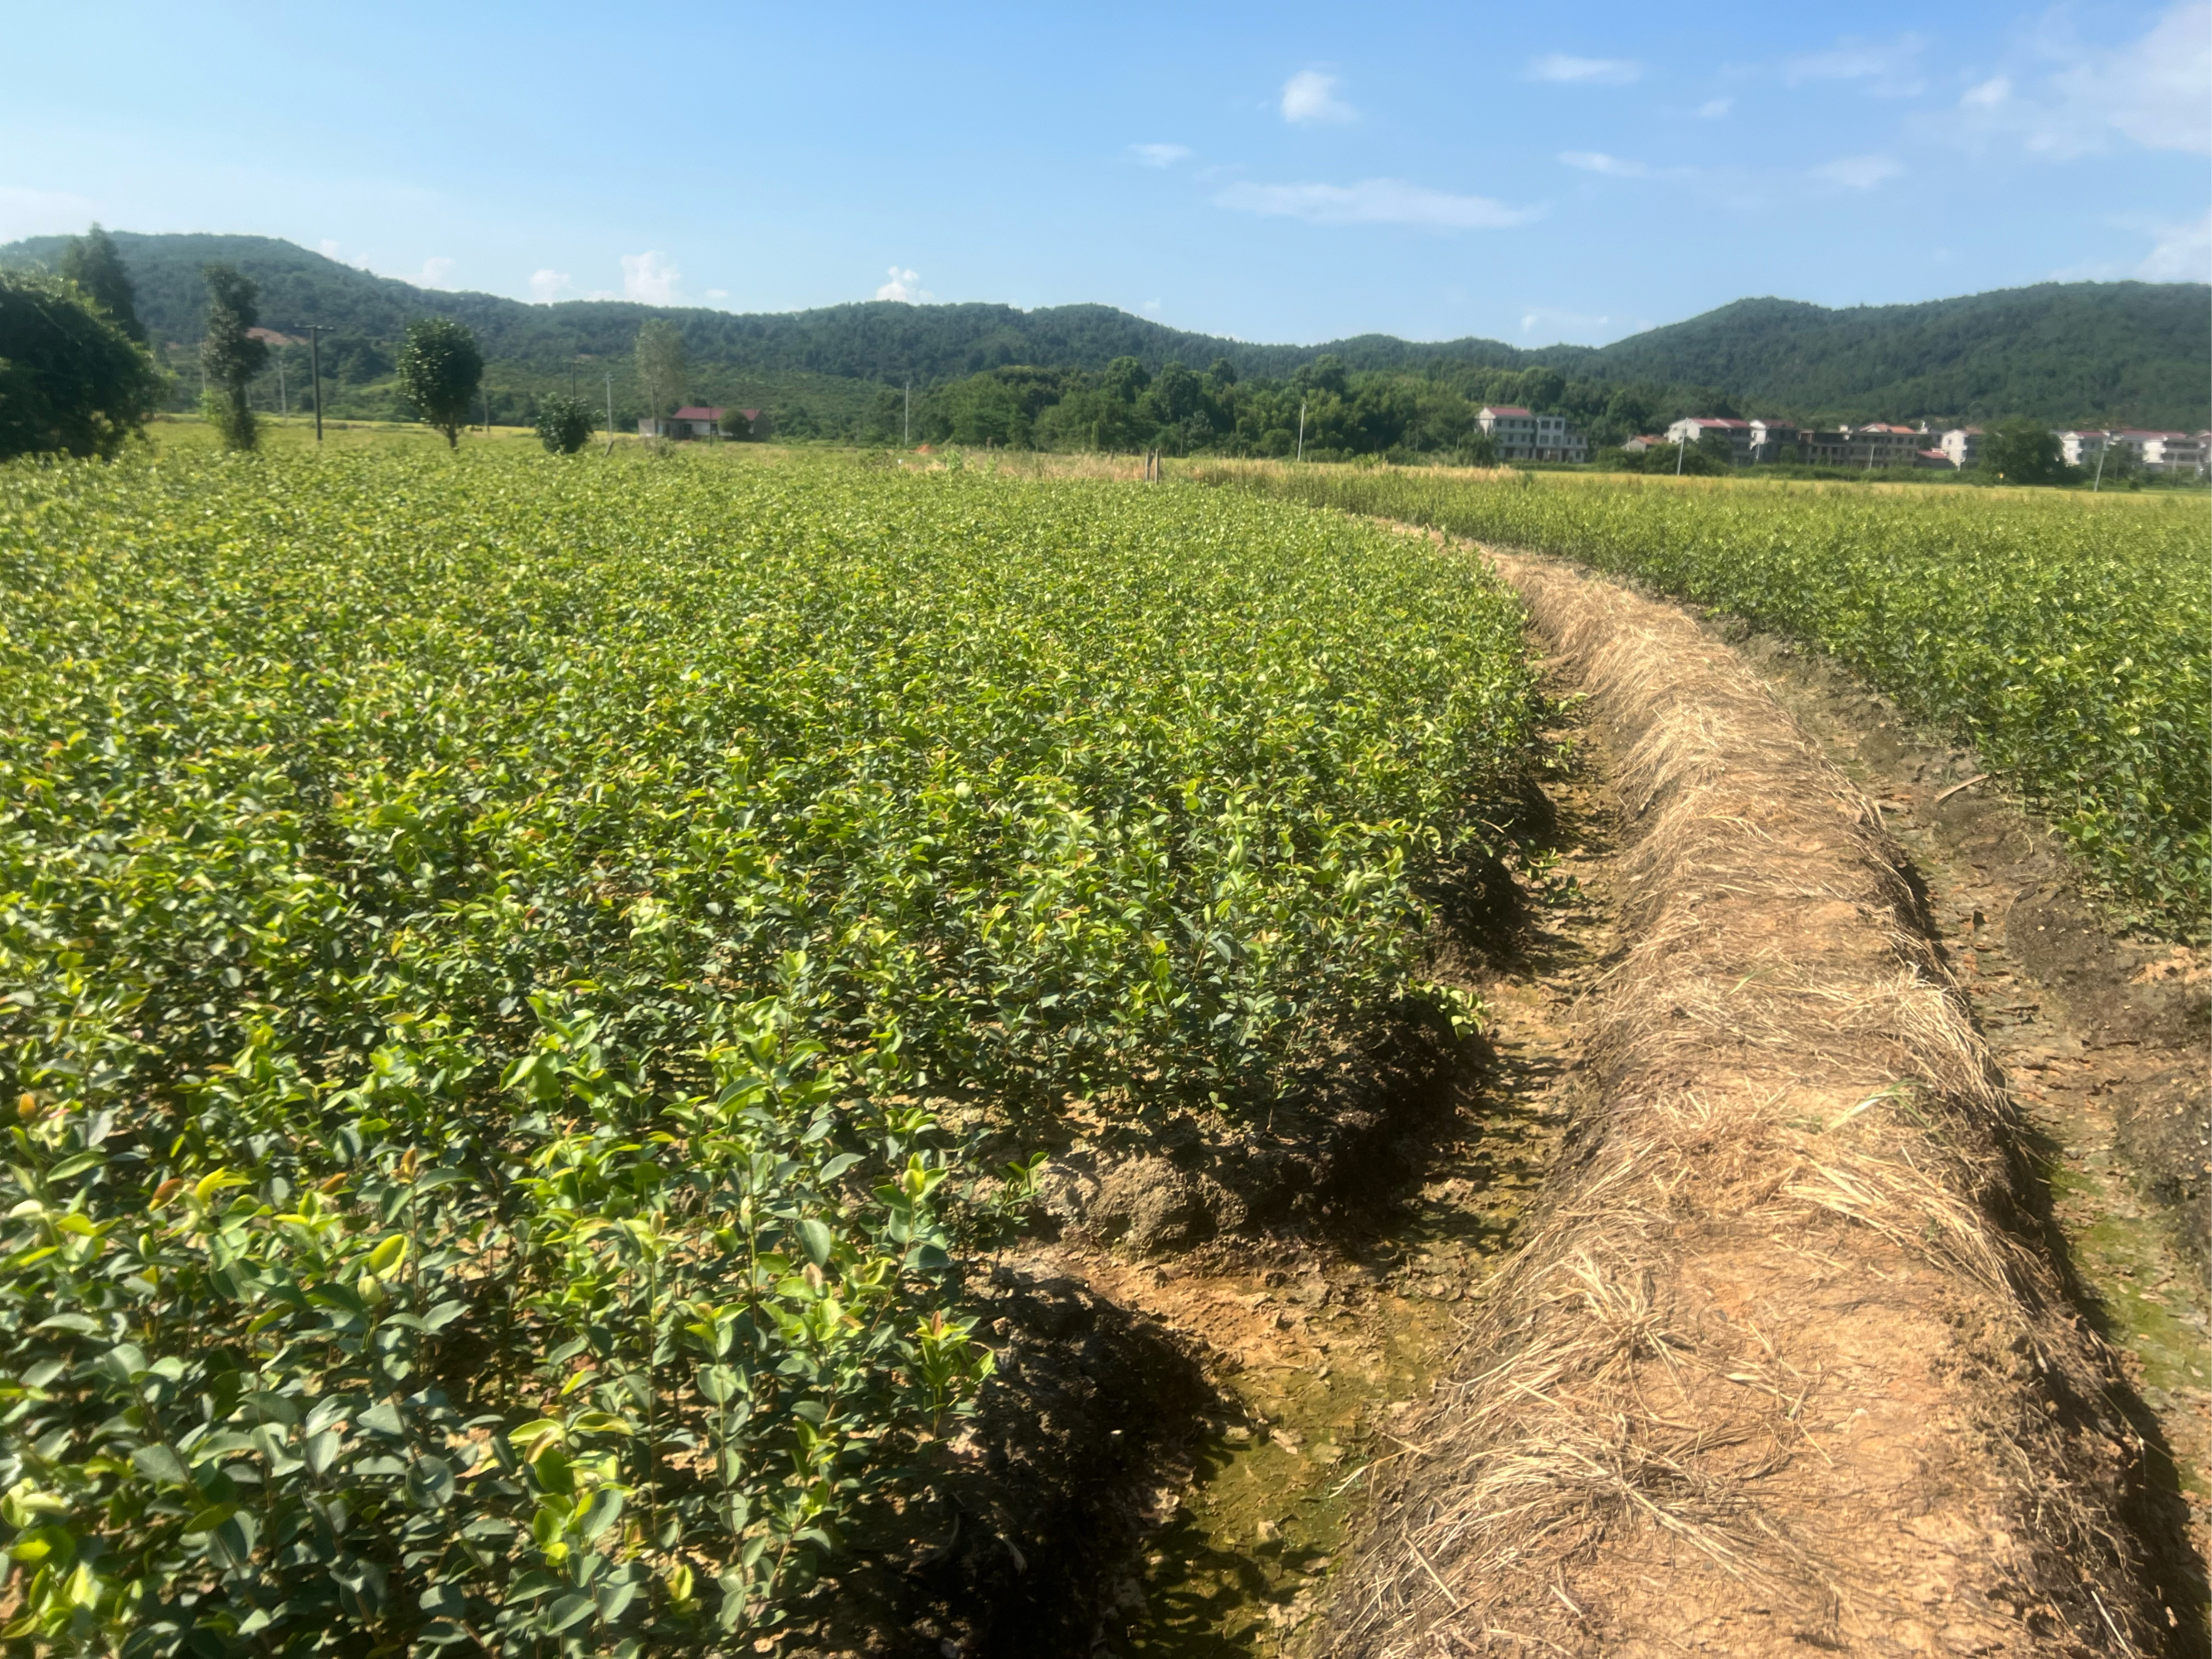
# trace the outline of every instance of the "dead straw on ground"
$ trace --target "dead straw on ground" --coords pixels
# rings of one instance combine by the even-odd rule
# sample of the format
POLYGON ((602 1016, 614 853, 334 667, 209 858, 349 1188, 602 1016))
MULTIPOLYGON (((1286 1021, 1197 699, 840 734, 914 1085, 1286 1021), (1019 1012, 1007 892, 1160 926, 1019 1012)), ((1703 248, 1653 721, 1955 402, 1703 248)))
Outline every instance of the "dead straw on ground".
POLYGON ((1543 560, 1499 556, 1559 660, 1588 695, 1613 754, 1622 817, 1623 934, 1635 942, 1585 1008, 1601 1105, 1572 1135, 1528 1243, 1482 1302, 1453 1378, 1404 1432, 1423 1449, 1383 1471, 1320 1650, 1370 1658, 1490 1653, 2132 1653, 2159 1650, 2172 1625, 2136 1529, 2145 1459, 2116 1401, 2112 1358, 2073 1316, 2021 1208, 2027 1178, 2002 1081, 1918 920, 1907 865, 1873 808, 1826 762, 1738 659, 1680 612, 1543 560))

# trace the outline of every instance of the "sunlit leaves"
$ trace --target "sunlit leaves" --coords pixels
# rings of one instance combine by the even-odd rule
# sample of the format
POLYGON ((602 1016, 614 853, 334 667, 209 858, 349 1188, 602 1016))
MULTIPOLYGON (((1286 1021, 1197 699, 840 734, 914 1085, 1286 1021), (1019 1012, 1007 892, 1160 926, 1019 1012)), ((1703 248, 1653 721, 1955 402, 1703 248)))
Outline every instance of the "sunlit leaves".
POLYGON ((982 1169, 939 1120, 985 1103, 1017 1138, 1075 1096, 1130 1114, 1194 1098, 1261 1111, 1346 1022, 1421 988, 1427 881, 1480 845, 1531 719, 1516 608, 1462 561, 1340 520, 1210 494, 716 465, 351 454, 0 473, 0 1056, 18 1106, 0 1192, 0 1490, 22 1591, 4 1634, 82 1651, 297 1653, 417 1643, 532 1655, 764 1626, 990 1374, 958 1276, 964 1243, 1032 1190, 1036 1162, 982 1169))

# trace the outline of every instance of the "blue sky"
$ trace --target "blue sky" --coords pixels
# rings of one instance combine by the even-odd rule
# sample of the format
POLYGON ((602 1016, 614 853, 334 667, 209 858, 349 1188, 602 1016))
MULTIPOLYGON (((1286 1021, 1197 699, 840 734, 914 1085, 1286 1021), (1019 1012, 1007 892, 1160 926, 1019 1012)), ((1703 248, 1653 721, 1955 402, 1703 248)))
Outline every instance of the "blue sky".
POLYGON ((528 299, 606 295, 768 311, 870 297, 1115 304, 1180 326, 1255 340, 1308 342, 1375 330, 1414 337, 1602 342, 1746 295, 1771 294, 1836 305, 1921 299, 2066 276, 2204 280, 2212 260, 2212 3, 1856 9, 1517 5, 1005 7, 488 4, 60 6, 0 2, 0 239, 82 227, 269 233, 393 276, 528 299))

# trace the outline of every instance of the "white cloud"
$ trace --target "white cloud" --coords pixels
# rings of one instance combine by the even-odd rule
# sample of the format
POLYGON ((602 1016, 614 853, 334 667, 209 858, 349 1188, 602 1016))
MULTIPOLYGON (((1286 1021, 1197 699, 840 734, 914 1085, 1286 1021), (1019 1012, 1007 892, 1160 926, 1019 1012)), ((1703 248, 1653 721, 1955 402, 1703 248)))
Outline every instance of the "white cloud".
POLYGON ((729 291, 724 289, 714 288, 705 290, 705 297, 715 301, 726 300, 729 296, 729 291))
POLYGON ((1514 208, 1488 198, 1446 192, 1393 179, 1375 179, 1345 185, 1310 183, 1270 185, 1242 182, 1231 185, 1212 198, 1218 205, 1267 216, 1292 217, 1319 224, 1407 224, 1452 229, 1509 228, 1540 216, 1541 208, 1514 208))
POLYGON ((2166 282, 2204 282, 2212 279, 2212 212, 2192 223, 2154 223, 2148 227, 2158 239, 2151 252, 2137 269, 2136 274, 2146 280, 2166 282))
POLYGON ((1285 83, 1280 93, 1280 111, 1284 120, 1294 124, 1326 123, 1343 124, 1356 119, 1357 111, 1334 94, 1339 77, 1310 70, 1293 74, 1285 83))
POLYGON ((1163 302, 1157 298, 1142 302, 1140 309, 1148 314, 1158 314, 1162 309, 1163 302))
POLYGON ((912 269, 902 269, 895 264, 888 268, 890 280, 876 289, 873 297, 879 301, 889 301, 911 304, 932 300, 934 296, 920 288, 919 273, 912 269))
POLYGON ((1613 86, 1628 84, 1640 78, 1644 66, 1632 60, 1585 58, 1555 52, 1533 60, 1526 71, 1529 79, 1560 83, 1613 86))
POLYGON ((528 281, 532 301, 543 304, 550 303, 562 297, 573 289, 573 282, 570 275, 549 269, 535 270, 528 281))
POLYGON ((681 274, 660 252, 650 251, 638 254, 620 256, 624 299, 662 307, 676 303, 681 282, 681 274))
POLYGON ((337 262, 341 258, 340 244, 334 239, 322 239, 318 245, 319 250, 325 258, 337 262))
POLYGON ((1810 170, 1813 177, 1844 188, 1863 191, 1871 190, 1890 179, 1901 175, 1906 169, 1894 157, 1873 155, 1840 157, 1810 170))
POLYGON ((1924 89, 1926 82, 1918 61, 1928 43, 1923 37, 1908 32, 1890 41, 1873 41, 1856 37, 1843 37, 1830 51, 1793 57, 1784 64, 1784 81, 1793 87, 1808 81, 1832 80, 1863 83, 1863 91, 1877 97, 1913 96, 1924 89))
POLYGON ((2212 153, 2212 102, 2205 90, 2212 82, 2212 7, 2201 0, 2184 0, 2170 7, 2138 40, 2110 49, 2086 46, 2070 36, 2060 18, 2048 26, 2030 49, 2031 63, 1978 83, 1962 95, 1955 118, 1957 135, 1973 143, 1996 138, 2015 140, 2028 154, 2055 161, 2111 151, 2121 141, 2153 149, 2212 153), (2049 68, 2041 80, 2033 74, 2036 62, 2049 68))
POLYGON ((1718 119, 1727 117, 1732 110, 1734 100, 1733 97, 1716 97, 1699 106, 1695 113, 1701 119, 1718 119))
POLYGON ((1189 157, 1193 152, 1187 147, 1177 143, 1158 143, 1133 144, 1129 148, 1131 154, 1140 164, 1149 167, 1164 168, 1189 157))
POLYGON ((450 286, 449 279, 458 262, 449 256, 435 256, 426 259, 416 280, 417 287, 433 289, 444 289, 450 286))
POLYGON ((1567 151, 1560 153, 1557 159, 1563 164, 1583 170, 1613 177, 1626 178, 1643 178, 1651 176, 1652 169, 1645 163, 1637 160, 1620 158, 1601 152, 1567 151))

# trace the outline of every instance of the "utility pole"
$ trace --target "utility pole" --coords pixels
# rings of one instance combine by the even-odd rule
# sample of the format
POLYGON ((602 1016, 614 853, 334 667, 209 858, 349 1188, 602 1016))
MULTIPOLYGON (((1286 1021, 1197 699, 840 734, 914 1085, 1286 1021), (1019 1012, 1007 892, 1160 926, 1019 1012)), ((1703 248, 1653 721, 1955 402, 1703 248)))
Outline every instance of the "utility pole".
POLYGON ((909 379, 904 385, 904 410, 902 419, 902 447, 911 448, 911 383, 909 379))
POLYGON ((273 352, 279 383, 280 404, 280 417, 289 417, 289 402, 284 367, 283 349, 281 345, 273 352))
POLYGON ((310 336, 311 360, 311 375, 315 424, 316 441, 319 447, 323 441, 323 416, 319 387, 319 332, 324 331, 325 325, 307 325, 303 326, 310 336))
POLYGON ((1304 438, 1306 421, 1306 400, 1302 398, 1299 417, 1297 453, 1297 459, 1302 463, 1304 438))
POLYGON ((2109 438, 2104 442, 2100 444, 2098 451, 2098 462, 2095 478, 2093 482, 2093 494, 2100 492, 2101 473, 2109 444, 2109 438))
POLYGON ((606 414, 608 441, 606 454, 611 455, 614 447, 615 435, 611 391, 611 368, 606 373, 605 381, 606 388, 606 414))
POLYGON ((1679 478, 1682 475, 1685 444, 1679 437, 1676 441, 1677 453, 1677 464, 1676 475, 1679 478))

